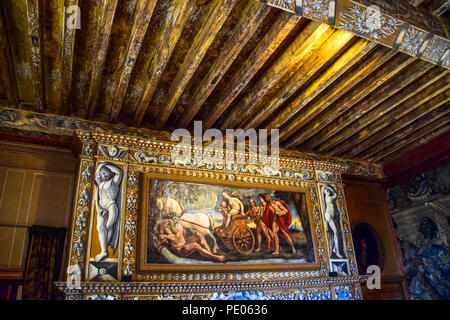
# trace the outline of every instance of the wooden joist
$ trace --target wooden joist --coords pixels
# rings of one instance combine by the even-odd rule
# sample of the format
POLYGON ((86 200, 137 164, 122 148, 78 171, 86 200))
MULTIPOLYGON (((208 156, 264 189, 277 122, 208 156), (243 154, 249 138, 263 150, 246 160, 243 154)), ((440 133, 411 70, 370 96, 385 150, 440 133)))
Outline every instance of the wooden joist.
POLYGON ((311 137, 319 131, 321 126, 316 123, 312 123, 311 120, 315 119, 322 111, 328 108, 337 101, 350 92, 356 93, 355 88, 361 87, 369 76, 376 72, 381 74, 384 73, 376 70, 380 69, 383 70, 382 66, 394 57, 396 53, 388 49, 380 47, 373 54, 368 56, 363 63, 360 63, 357 68, 346 74, 333 84, 329 89, 312 101, 312 103, 303 110, 288 124, 280 134, 280 141, 285 143, 286 148, 292 148, 302 143, 311 137), (296 135, 289 140, 286 140, 293 135, 296 135))
POLYGON ((158 113, 158 120, 155 124, 155 129, 159 130, 165 125, 177 102, 204 57, 216 36, 227 19, 237 1, 238 0, 219 0, 211 3, 211 8, 208 14, 208 18, 197 36, 196 36, 190 49, 173 82, 162 104, 162 108, 158 113))
MULTIPOLYGON (((276 93, 275 95, 270 98, 269 102, 264 102, 264 106, 261 111, 257 112, 246 124, 242 126, 244 129, 255 128, 259 127, 263 121, 272 116, 277 109, 285 102, 291 98, 298 90, 331 60, 341 53, 341 50, 354 40, 354 38, 351 34, 341 31, 336 31, 331 36, 296 72, 289 80, 287 84, 283 85, 276 93)), ((275 118, 279 118, 279 114, 275 114, 275 118)), ((318 82, 314 81, 313 86, 318 82)), ((337 71, 337 68, 332 71, 337 71)), ((268 129, 273 129, 272 127, 268 129)))
POLYGON ((42 0, 26 0, 27 18, 28 34, 30 50, 32 80, 35 99, 35 105, 38 112, 45 112, 46 108, 45 80, 43 70, 43 35, 42 14, 42 0))
POLYGON ((15 72, 14 67, 13 59, 10 42, 10 38, 6 22, 6 18, 3 6, 0 1, 0 77, 5 87, 7 97, 9 104, 18 107, 19 105, 19 95, 17 85, 15 72))
POLYGON ((204 129, 210 128, 229 107, 234 100, 243 90, 258 71, 275 51, 299 22, 302 18, 285 12, 281 12, 267 33, 250 55, 248 59, 241 67, 239 72, 234 76, 220 95, 216 104, 210 108, 207 116, 203 118, 204 122, 203 125, 204 129))
POLYGON ((367 147, 367 138, 374 134, 393 122, 396 119, 408 113, 422 102, 425 102, 430 99, 448 89, 446 83, 450 83, 450 77, 448 74, 450 71, 444 72, 436 66, 421 78, 406 87, 398 94, 389 99, 376 108, 373 112, 355 122, 345 130, 348 132, 353 131, 354 133, 345 141, 337 145, 327 153, 331 155, 345 155, 350 157, 354 157, 355 153, 367 147), (350 153, 346 151, 352 149, 350 153))
POLYGON ((415 132, 411 134, 406 138, 397 143, 393 147, 385 149, 384 152, 380 152, 380 156, 374 157, 374 161, 386 163, 391 161, 400 157, 407 152, 416 148, 421 145, 423 145, 441 135, 445 133, 449 132, 450 126, 450 105, 447 106, 447 110, 443 111, 441 117, 436 116, 437 119, 428 125, 421 128, 415 132))
POLYGON ((257 1, 250 1, 242 15, 236 27, 234 28, 232 36, 230 37, 214 63, 211 67, 207 75, 197 88, 187 104, 186 109, 179 120, 177 126, 182 128, 187 127, 198 112, 206 100, 227 71, 238 55, 264 20, 268 13, 270 8, 257 1))
POLYGON ((116 91, 114 97, 109 117, 110 122, 115 122, 119 116, 131 76, 145 36, 157 1, 151 0, 141 0, 139 4, 131 30, 131 34, 128 46, 128 50, 124 62, 116 91))
POLYGON ((299 93, 286 107, 281 110, 279 114, 274 114, 270 122, 266 127, 267 130, 279 128, 286 124, 293 117, 309 103, 341 77, 355 65, 359 62, 378 45, 360 38, 355 44, 354 44, 333 63, 330 67, 325 70, 321 76, 314 81, 306 88, 299 93))
POLYGON ((222 130, 229 128, 237 128, 241 124, 248 120, 258 109, 259 104, 262 98, 281 80, 286 76, 293 73, 304 64, 313 53, 316 50, 329 38, 334 31, 327 26, 316 22, 310 22, 292 43, 289 47, 269 69, 264 74, 254 85, 247 90, 244 96, 233 108, 221 125, 222 130))
POLYGON ((149 74, 149 78, 143 92, 141 98, 138 102, 133 117, 133 123, 138 126, 140 125, 145 114, 163 73, 179 39, 182 31, 192 12, 195 5, 194 1, 175 0, 169 12, 171 12, 165 19, 164 24, 157 36, 157 46, 155 46, 151 55, 151 63, 147 73, 149 74))
POLYGON ((94 56, 92 62, 92 71, 89 91, 86 103, 88 110, 88 118, 93 119, 96 111, 97 103, 101 85, 102 74, 104 69, 106 57, 110 39, 112 26, 114 19, 117 6, 118 0, 104 0, 101 16, 101 20, 96 38, 96 46, 94 50, 94 56))
POLYGON ((388 126, 369 138, 371 141, 371 147, 363 151, 358 153, 363 159, 371 159, 376 157, 375 155, 385 148, 392 146, 389 142, 392 142, 391 135, 396 134, 397 138, 404 138, 417 128, 420 127, 420 123, 426 114, 430 114, 434 110, 440 108, 448 108, 449 94, 448 92, 444 92, 433 98, 427 101, 404 116, 396 119, 388 126), (418 120, 420 120, 416 123, 413 123, 418 120))
POLYGON ((434 65, 422 61, 418 61, 414 64, 406 69, 402 73, 395 77, 395 81, 390 81, 378 89, 363 101, 353 107, 347 112, 334 121, 313 138, 314 144, 311 145, 314 149, 317 145, 320 152, 327 152, 334 146, 338 144, 355 133, 351 126, 352 123, 358 120, 377 107, 383 102, 391 100, 392 96, 419 78, 431 69, 434 65), (327 138, 323 138, 326 132, 327 138))
POLYGON ((60 110, 63 115, 70 115, 71 111, 72 88, 73 72, 73 65, 75 41, 76 30, 76 24, 78 17, 74 17, 73 14, 78 15, 78 11, 73 12, 67 9, 72 6, 78 6, 78 0, 64 0, 64 14, 65 16, 63 28, 62 51, 62 74, 61 97, 61 103, 60 110), (68 22, 69 16, 75 24, 75 26, 68 22))

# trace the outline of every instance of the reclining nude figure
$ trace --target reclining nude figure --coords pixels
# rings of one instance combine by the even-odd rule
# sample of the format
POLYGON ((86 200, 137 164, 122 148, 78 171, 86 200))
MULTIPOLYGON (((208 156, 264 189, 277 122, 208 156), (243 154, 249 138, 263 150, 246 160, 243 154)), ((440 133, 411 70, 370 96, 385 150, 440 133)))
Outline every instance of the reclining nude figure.
POLYGON ((160 246, 156 249, 159 251, 167 244, 181 257, 186 257, 196 252, 205 257, 214 259, 223 262, 225 261, 225 256, 213 254, 209 248, 208 244, 200 232, 196 231, 193 235, 185 238, 184 235, 184 229, 181 223, 177 222, 177 217, 163 222, 159 226, 159 232, 158 236, 161 242, 160 246))

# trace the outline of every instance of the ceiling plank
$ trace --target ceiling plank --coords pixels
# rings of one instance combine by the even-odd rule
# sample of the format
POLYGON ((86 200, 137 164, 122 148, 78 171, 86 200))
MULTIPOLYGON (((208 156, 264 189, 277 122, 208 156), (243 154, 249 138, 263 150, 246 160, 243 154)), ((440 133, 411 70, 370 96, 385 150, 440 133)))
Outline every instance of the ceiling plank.
MULTIPOLYGON (((73 66, 74 54, 75 40, 76 28, 69 27, 67 22, 70 15, 75 13, 71 12, 65 11, 71 6, 78 6, 78 0, 65 0, 64 5, 64 14, 65 16, 63 29, 63 33, 62 58, 62 70, 61 101, 60 112, 64 115, 70 115, 71 111, 72 92, 73 66)), ((79 14, 77 11, 75 14, 79 14)))
POLYGON ((16 79, 16 76, 14 68, 14 62, 10 40, 9 32, 8 32, 3 5, 0 1, 0 77, 4 84, 8 101, 10 105, 18 107, 20 101, 16 79))
POLYGON ((195 72, 207 52, 213 41, 227 19, 237 1, 238 0, 219 0, 211 3, 211 8, 208 14, 207 20, 200 31, 196 36, 190 49, 173 82, 162 104, 162 108, 158 114, 158 120, 155 124, 155 129, 160 130, 166 123, 175 106, 195 72))
POLYGON ((420 127, 421 122, 414 122, 424 117, 423 123, 426 123, 427 115, 439 108, 449 108, 445 105, 449 100, 449 93, 444 92, 439 95, 422 104, 416 109, 395 121, 396 125, 392 124, 380 131, 375 135, 369 138, 371 141, 371 147, 363 151, 358 153, 358 158, 367 159, 374 158, 377 153, 386 148, 394 147, 392 144, 394 140, 392 136, 395 134, 395 139, 403 138, 420 127))
POLYGON ((402 92, 380 106, 371 114, 353 123, 348 129, 352 129, 355 133, 345 141, 329 151, 329 155, 345 155, 347 157, 352 158, 359 152, 370 146, 369 141, 369 137, 387 126, 397 119, 405 115, 430 99, 448 89, 450 86, 445 84, 450 82, 449 71, 442 72, 442 69, 436 67, 428 73, 422 78, 405 87, 402 92), (352 151, 348 152, 349 148, 352 151))
POLYGON ((363 39, 360 39, 346 52, 329 67, 322 75, 303 91, 285 108, 267 125, 266 129, 274 129, 279 128, 285 124, 316 97, 330 86, 348 71, 357 63, 359 62, 377 46, 377 44, 363 39))
POLYGON ((302 18, 298 16, 290 14, 286 12, 280 12, 280 14, 270 29, 250 55, 248 59, 242 66, 239 72, 234 76, 222 92, 217 100, 218 101, 204 119, 203 127, 206 129, 210 128, 228 108, 234 100, 248 84, 258 71, 275 51, 292 30, 299 22, 302 18))
POLYGON ((190 99, 186 107, 184 112, 176 125, 182 128, 187 127, 203 105, 206 100, 232 64, 268 14, 271 8, 259 2, 250 2, 243 13, 237 25, 233 30, 233 34, 225 45, 207 75, 197 87, 197 89, 190 99))
POLYGON ((314 101, 297 115, 294 120, 287 125, 280 134, 280 142, 284 142, 286 148, 293 148, 310 138, 320 130, 320 126, 315 122, 311 122, 316 117, 343 96, 359 85, 370 75, 380 69, 384 70, 388 67, 382 65, 388 64, 392 58, 396 56, 396 52, 380 46, 376 51, 361 63, 354 69, 347 73, 333 84, 329 89, 317 97, 314 101), (293 135, 295 135, 290 140, 286 140, 293 135), (305 130, 301 128, 306 127, 305 130))
POLYGON ((245 96, 234 106, 232 111, 227 115, 222 124, 221 129, 224 130, 228 128, 236 128, 241 124, 248 120, 256 111, 260 101, 278 81, 298 70, 314 52, 318 48, 330 37, 334 30, 326 25, 311 21, 301 32, 288 48, 284 52, 276 62, 268 69, 254 85, 247 90, 245 96))
POLYGON ((42 4, 42 0, 26 0, 27 18, 28 33, 30 49, 31 67, 31 71, 34 94, 35 94, 35 105, 38 112, 45 112, 46 108, 45 82, 43 70, 43 36, 42 13, 43 6, 42 4))
POLYGON ((120 113, 125 95, 129 84, 134 67, 150 22, 154 9, 156 5, 156 1, 152 0, 141 1, 135 17, 131 31, 131 36, 128 45, 128 50, 123 65, 123 67, 115 93, 109 118, 109 122, 116 122, 120 113))
POLYGON ((134 124, 138 126, 140 125, 145 114, 163 73, 180 37, 184 27, 194 9, 195 1, 175 0, 172 6, 173 10, 169 10, 173 14, 168 14, 165 20, 164 25, 159 32, 157 38, 157 46, 155 46, 151 55, 150 54, 152 61, 147 72, 150 76, 144 89, 142 97, 138 102, 134 113, 133 120, 134 124))
POLYGON ((351 124, 358 120, 362 117, 369 113, 369 117, 373 117, 373 113, 369 112, 376 108, 381 103, 389 99, 394 95, 433 68, 433 65, 424 61, 417 61, 403 72, 381 87, 360 103, 354 106, 344 114, 327 126, 317 135, 312 139, 313 143, 308 145, 314 148, 318 147, 319 152, 327 152, 333 147, 356 133, 351 129, 351 124))
POLYGON ((302 90, 292 103, 278 113, 273 114, 281 105, 287 101, 317 72, 349 43, 355 39, 350 34, 343 31, 336 31, 330 38, 321 48, 316 51, 310 59, 304 64, 281 90, 266 103, 263 110, 250 119, 250 120, 243 128, 258 128, 269 116, 273 119, 265 129, 275 129, 280 127, 288 121, 298 110, 299 106, 296 102, 306 103, 305 100, 310 101, 327 87, 371 50, 375 48, 376 44, 365 40, 359 40, 341 55, 321 74, 319 78, 314 80, 309 86, 302 90))
POLYGON ((450 115, 449 110, 446 110, 442 116, 431 123, 412 134, 405 139, 398 142, 391 148, 386 149, 386 152, 375 158, 377 162, 387 163, 392 161, 400 157, 409 151, 429 142, 439 136, 449 131, 450 127, 450 115))
POLYGON ((88 109, 88 119, 93 119, 95 115, 99 93, 100 91, 102 74, 104 69, 106 56, 108 50, 112 27, 118 2, 118 0, 104 0, 103 6, 101 12, 101 22, 97 33, 96 42, 96 46, 94 50, 94 56, 92 62, 92 68, 91 80, 86 105, 88 109))

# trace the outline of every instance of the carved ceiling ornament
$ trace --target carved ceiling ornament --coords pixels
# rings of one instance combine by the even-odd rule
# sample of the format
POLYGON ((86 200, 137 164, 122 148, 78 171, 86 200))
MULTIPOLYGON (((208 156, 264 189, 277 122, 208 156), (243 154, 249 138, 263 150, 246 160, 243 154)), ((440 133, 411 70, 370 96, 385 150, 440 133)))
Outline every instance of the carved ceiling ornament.
POLYGON ((419 58, 446 68, 450 68, 450 40, 445 38, 444 32, 438 33, 441 28, 439 23, 419 11, 415 12, 418 16, 412 16, 405 7, 396 1, 360 0, 310 0, 278 1, 260 0, 268 5, 329 25, 333 27, 353 33, 368 40, 373 41, 415 57, 419 58), (432 40, 426 42, 427 38, 432 40))

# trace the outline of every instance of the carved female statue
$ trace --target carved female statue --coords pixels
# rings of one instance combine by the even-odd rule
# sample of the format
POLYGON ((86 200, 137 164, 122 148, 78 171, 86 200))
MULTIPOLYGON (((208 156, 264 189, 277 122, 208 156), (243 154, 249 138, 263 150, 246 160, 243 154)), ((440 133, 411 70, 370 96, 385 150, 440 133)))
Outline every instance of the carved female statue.
POLYGON ((323 195, 325 206, 325 214, 324 214, 328 232, 330 234, 332 254, 339 258, 344 258, 342 251, 341 252, 340 240, 342 236, 340 225, 340 214, 336 203, 337 193, 331 186, 327 186, 323 188, 323 195))

